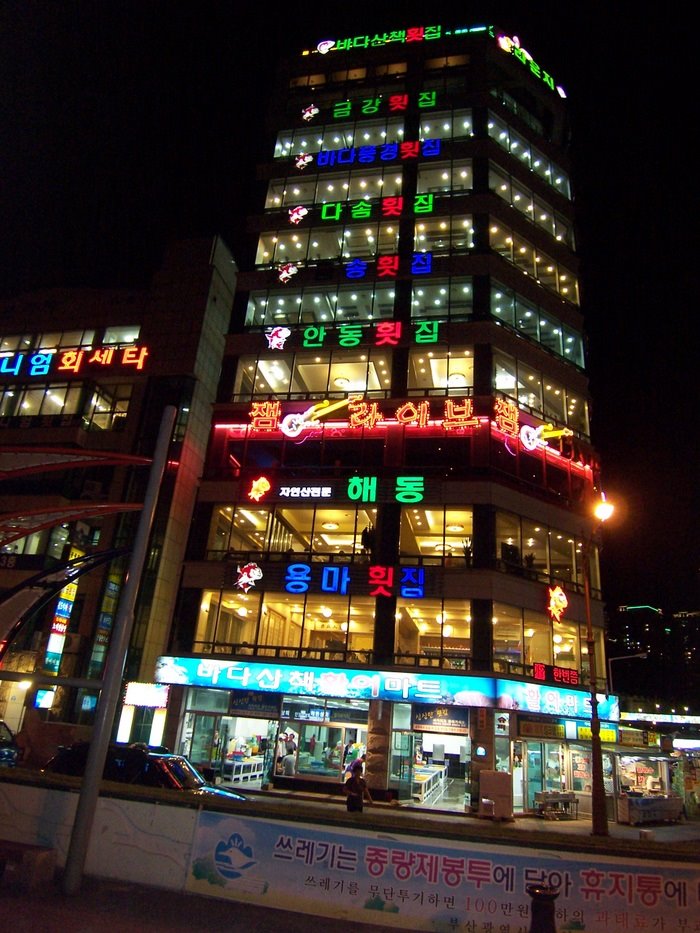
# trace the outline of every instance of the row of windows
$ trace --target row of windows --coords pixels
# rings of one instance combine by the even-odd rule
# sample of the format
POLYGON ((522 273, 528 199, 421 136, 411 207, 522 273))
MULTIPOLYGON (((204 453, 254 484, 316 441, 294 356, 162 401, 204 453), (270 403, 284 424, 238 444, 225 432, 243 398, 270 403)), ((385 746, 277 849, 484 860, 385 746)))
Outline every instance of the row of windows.
MULTIPOLYGON (((357 121, 341 125, 332 125, 324 127, 307 127, 281 131, 275 146, 275 159, 288 159, 295 155, 363 146, 378 147, 388 143, 398 143, 404 140, 404 122, 402 118, 388 118, 379 120, 357 121)), ((572 196, 570 178, 563 169, 495 113, 488 112, 487 134, 520 163, 525 166, 542 181, 570 200, 572 196)), ((475 136, 471 110, 456 110, 421 115, 419 140, 433 139, 458 140, 475 136)))
MULTIPOLYGON (((277 209, 287 206, 320 204, 333 202, 370 201, 374 202, 381 198, 394 197, 401 195, 402 177, 400 169, 385 167, 325 174, 270 180, 265 205, 266 209, 277 209)), ((472 162, 466 158, 449 161, 419 163, 417 173, 417 193, 433 193, 448 194, 456 192, 463 193, 473 190, 472 162)))
POLYGON ((569 176, 565 171, 501 118, 492 112, 488 113, 488 134, 493 139, 504 149, 546 183, 570 200, 572 196, 569 176))
POLYGON ((586 402, 580 394, 568 390, 560 383, 520 360, 494 349, 493 387, 496 391, 514 400, 519 408, 527 410, 546 421, 554 421, 560 425, 567 425, 578 434, 588 437, 589 431, 588 412, 586 402))
MULTIPOLYGON (((364 82, 371 76, 380 80, 390 75, 400 78, 408 73, 408 64, 405 60, 389 63, 376 63, 370 67, 356 66, 345 68, 340 67, 328 73, 320 72, 292 77, 289 82, 289 88, 317 88, 329 84, 342 85, 348 83, 364 82)), ((424 72, 439 71, 445 69, 458 68, 462 70, 469 64, 470 58, 469 54, 448 54, 424 60, 423 66, 424 72)), ((464 87, 464 78, 453 79, 459 89, 464 87)), ((383 91, 380 83, 375 90, 378 95, 383 91)), ((435 86, 435 82, 428 81, 425 86, 435 86)), ((394 89, 394 85, 388 85, 387 92, 394 89)))
MULTIPOLYGON (((245 319, 246 327, 294 326, 300 324, 338 324, 389 319, 394 316, 395 286, 374 283, 363 286, 359 283, 348 286, 313 286, 294 292, 283 290, 255 291, 249 295, 245 319)), ((557 355, 583 368, 584 364, 584 348, 581 334, 564 324, 557 318, 498 282, 491 287, 490 312, 494 318, 557 355)), ((411 318, 417 320, 459 321, 471 319, 473 312, 473 291, 470 277, 454 277, 447 279, 429 279, 414 285, 411 300, 411 318)))
MULTIPOLYGON (((281 130, 275 143, 274 159, 286 159, 306 153, 314 153, 324 150, 333 150, 363 146, 379 147, 388 143, 398 143, 404 140, 404 117, 388 117, 383 119, 363 120, 319 126, 312 126, 281 130)), ((419 139, 451 139, 456 140, 470 138, 473 134, 471 110, 449 110, 441 112, 427 112, 420 117, 419 139)))
MULTIPOLYGON (((396 222, 366 222, 340 226, 331 226, 264 232, 259 237, 255 262, 257 269, 269 269, 287 263, 296 265, 313 264, 321 261, 346 262, 356 259, 374 260, 381 255, 396 256, 399 244, 399 228, 396 222)), ((578 278, 562 263, 538 248, 525 237, 502 223, 488 218, 488 239, 489 247, 542 286, 574 304, 579 304, 578 278)), ((440 256, 461 255, 473 250, 477 241, 486 242, 487 236, 478 234, 471 215, 456 215, 422 219, 414 225, 413 251, 440 256)))
MULTIPOLYGON (((240 590, 203 590, 196 626, 194 651, 205 653, 225 652, 327 659, 348 656, 369 661, 372 655, 375 625, 375 600, 369 597, 301 594, 296 596, 275 592, 241 594, 240 590)), ((533 663, 552 665, 584 674, 587 669, 587 643, 585 626, 564 620, 554 625, 545 614, 494 601, 492 608, 492 669, 516 673, 532 673, 533 663)), ((469 668, 472 651, 472 613, 470 600, 450 599, 413 600, 399 597, 395 612, 394 649, 396 663, 431 665, 461 669, 469 668)), ((600 636, 597 632, 596 654, 601 653, 600 636)))
POLYGON ((582 369, 585 365, 583 339, 581 334, 563 323, 553 315, 525 299, 514 291, 495 282, 491 289, 490 300, 491 313, 496 319, 514 329, 524 336, 558 356, 563 358, 582 369))
MULTIPOLYGON (((374 398, 390 397, 392 382, 392 356, 390 351, 375 348, 370 350, 329 350, 280 353, 271 358, 245 354, 239 358, 232 400, 237 402, 260 398, 318 398, 356 394, 374 398)), ((587 402, 579 393, 568 390, 563 384, 509 355, 495 351, 491 389, 514 400, 520 407, 545 420, 568 426, 578 435, 588 436, 587 402)), ((472 346, 450 347, 433 345, 409 350, 407 382, 407 396, 462 396, 472 394, 474 387, 474 352, 472 346)))
MULTIPOLYGON (((344 557, 355 560, 372 557, 374 546, 374 527, 377 509, 317 508, 311 502, 308 507, 253 507, 221 504, 214 507, 207 546, 210 559, 219 552, 237 553, 284 554, 290 561, 304 555, 313 560, 334 560, 344 557)), ((490 556, 492 562, 501 561, 511 567, 522 567, 559 580, 583 584, 583 539, 557 528, 498 509, 495 515, 495 550, 490 556)), ((445 564, 462 567, 471 566, 473 551, 473 508, 467 504, 455 507, 441 506, 402 507, 398 548, 400 559, 420 558, 422 565, 445 564)), ((596 591, 600 586, 597 555, 591 554, 591 584, 596 591)))
POLYGON ((507 226, 495 220, 490 220, 489 233, 490 248, 498 252, 501 256, 539 284, 575 305, 579 305, 579 286, 577 276, 562 263, 537 248, 530 241, 507 226))
POLYGON ((49 417, 53 419, 75 416, 80 417, 84 430, 118 430, 123 426, 129 407, 132 385, 125 383, 93 385, 80 382, 51 384, 0 386, 0 417, 6 419, 49 417))
POLYGON ((512 178, 507 172, 489 162, 489 189, 521 213, 537 226, 544 230, 559 242, 563 242, 574 251, 575 245, 573 223, 558 212, 549 204, 517 180, 512 178))
POLYGON ((97 345, 126 345, 134 343, 139 339, 140 325, 109 326, 100 332, 93 329, 4 335, 0 337, 0 355, 11 353, 69 348, 91 348, 97 345))

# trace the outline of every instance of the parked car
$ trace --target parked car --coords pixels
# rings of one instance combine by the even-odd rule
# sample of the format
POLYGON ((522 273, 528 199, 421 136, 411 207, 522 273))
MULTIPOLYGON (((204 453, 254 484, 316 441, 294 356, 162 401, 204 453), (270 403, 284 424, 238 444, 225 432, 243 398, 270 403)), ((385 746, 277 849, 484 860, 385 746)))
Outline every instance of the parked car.
POLYGON ((19 747, 14 734, 4 721, 0 719, 0 766, 11 767, 16 766, 19 756, 19 747))
MULTIPOLYGON (((174 789, 203 797, 209 796, 242 801, 247 800, 245 796, 229 788, 209 784, 186 757, 161 750, 155 750, 146 746, 118 744, 110 744, 107 750, 103 775, 104 780, 150 787, 174 789)), ((83 776, 86 768, 90 742, 76 742, 69 746, 61 746, 43 768, 43 772, 75 776, 83 776)))

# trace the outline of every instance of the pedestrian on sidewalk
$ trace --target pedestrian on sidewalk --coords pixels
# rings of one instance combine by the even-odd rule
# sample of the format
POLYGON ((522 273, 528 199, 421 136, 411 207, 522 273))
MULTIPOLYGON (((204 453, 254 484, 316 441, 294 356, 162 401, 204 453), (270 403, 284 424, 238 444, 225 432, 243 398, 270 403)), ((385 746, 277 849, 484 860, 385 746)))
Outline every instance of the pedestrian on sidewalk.
POLYGON ((351 770, 351 775, 344 785, 344 790, 346 794, 346 807, 348 812, 362 812, 364 800, 371 804, 373 800, 366 782, 362 774, 363 762, 358 759, 352 763, 351 770))

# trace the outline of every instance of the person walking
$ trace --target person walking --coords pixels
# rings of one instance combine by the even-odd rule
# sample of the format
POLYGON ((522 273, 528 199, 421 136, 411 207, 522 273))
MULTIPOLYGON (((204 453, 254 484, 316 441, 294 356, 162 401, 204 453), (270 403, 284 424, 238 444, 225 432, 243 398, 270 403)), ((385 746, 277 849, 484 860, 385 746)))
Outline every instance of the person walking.
POLYGON ((351 775, 344 785, 344 790, 346 794, 346 807, 348 812, 362 812, 364 800, 371 804, 373 800, 366 782, 362 774, 363 762, 358 759, 351 764, 351 775))

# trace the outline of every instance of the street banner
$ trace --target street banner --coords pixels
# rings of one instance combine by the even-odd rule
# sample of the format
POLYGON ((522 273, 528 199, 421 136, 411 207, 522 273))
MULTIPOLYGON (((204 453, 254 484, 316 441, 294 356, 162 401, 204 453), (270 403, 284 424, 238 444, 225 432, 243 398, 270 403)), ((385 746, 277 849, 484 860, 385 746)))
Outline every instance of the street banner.
POLYGON ((463 929, 473 933, 528 933, 532 903, 527 886, 542 885, 559 889, 555 910, 557 932, 609 933, 613 930, 656 929, 695 929, 700 910, 700 862, 693 865, 525 847, 396 835, 361 826, 368 813, 358 814, 358 828, 331 827, 327 828, 203 811, 199 813, 185 889, 197 894, 328 917, 411 930, 427 930, 448 933, 463 929))

